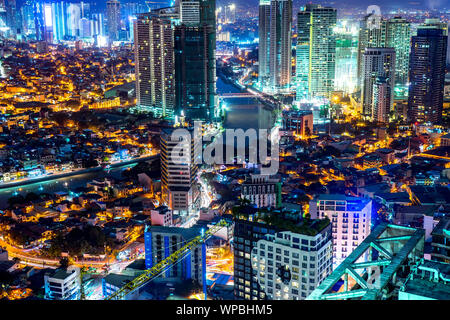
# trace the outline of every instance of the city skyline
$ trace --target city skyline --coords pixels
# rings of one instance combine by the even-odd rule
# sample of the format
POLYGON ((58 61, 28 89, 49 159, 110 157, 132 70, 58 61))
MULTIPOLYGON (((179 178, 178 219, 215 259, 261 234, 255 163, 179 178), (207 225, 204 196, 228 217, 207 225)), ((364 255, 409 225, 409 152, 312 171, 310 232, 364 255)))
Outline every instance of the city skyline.
POLYGON ((196 0, 126 1, 32 1, 0 0, 0 300, 47 301, 57 305, 66 300, 146 300, 172 300, 166 314, 206 316, 281 314, 277 300, 289 300, 284 309, 303 307, 302 300, 314 300, 328 306, 328 300, 373 300, 393 302, 407 300, 450 300, 450 57, 448 35, 450 16, 449 1, 381 1, 377 3, 281 0, 235 1, 196 0), (201 300, 194 309, 188 300, 201 300), (214 300, 221 308, 206 307, 214 300))

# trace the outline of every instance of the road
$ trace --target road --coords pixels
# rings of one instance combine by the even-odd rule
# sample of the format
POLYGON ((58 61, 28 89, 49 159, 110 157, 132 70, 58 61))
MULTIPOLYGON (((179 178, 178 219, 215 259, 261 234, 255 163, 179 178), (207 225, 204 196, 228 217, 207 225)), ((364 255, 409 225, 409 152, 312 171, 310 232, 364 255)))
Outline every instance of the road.
MULTIPOLYGON (((29 184, 46 181, 52 180, 56 180, 62 178, 79 175, 91 172, 102 170, 102 166, 99 166, 91 168, 86 168, 75 170, 69 172, 59 173, 33 178, 28 178, 5 183, 0 183, 0 189, 10 188, 14 187, 18 187, 29 184)), ((129 164, 153 159, 159 156, 159 153, 154 153, 151 155, 147 155, 129 160, 114 162, 109 165, 112 167, 123 166, 129 164)))

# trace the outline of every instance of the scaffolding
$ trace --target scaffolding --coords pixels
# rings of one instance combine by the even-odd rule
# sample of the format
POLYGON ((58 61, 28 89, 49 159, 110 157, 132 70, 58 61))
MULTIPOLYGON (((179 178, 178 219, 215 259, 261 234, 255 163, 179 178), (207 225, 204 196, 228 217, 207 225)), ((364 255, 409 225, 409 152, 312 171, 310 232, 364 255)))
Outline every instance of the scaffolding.
POLYGON ((392 298, 397 294, 401 279, 407 276, 412 268, 418 263, 423 256, 425 230, 383 223, 375 228, 371 233, 337 268, 308 296, 307 300, 337 300, 344 299, 379 300, 392 298), (343 286, 338 292, 333 292, 334 285, 343 280, 343 286), (352 280, 353 285, 349 284, 352 280))

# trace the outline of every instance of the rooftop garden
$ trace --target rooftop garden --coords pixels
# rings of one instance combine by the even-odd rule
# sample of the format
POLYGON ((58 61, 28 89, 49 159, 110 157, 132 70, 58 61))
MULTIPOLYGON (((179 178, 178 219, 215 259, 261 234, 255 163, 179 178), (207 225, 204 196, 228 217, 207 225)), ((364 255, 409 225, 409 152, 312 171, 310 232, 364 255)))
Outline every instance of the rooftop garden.
POLYGON ((310 219, 309 214, 303 217, 299 211, 291 211, 283 209, 284 208, 278 209, 257 208, 250 204, 243 201, 241 204, 233 208, 232 212, 235 219, 242 219, 244 220, 267 224, 275 227, 281 230, 285 230, 300 234, 315 236, 331 223, 327 216, 325 219, 310 219))

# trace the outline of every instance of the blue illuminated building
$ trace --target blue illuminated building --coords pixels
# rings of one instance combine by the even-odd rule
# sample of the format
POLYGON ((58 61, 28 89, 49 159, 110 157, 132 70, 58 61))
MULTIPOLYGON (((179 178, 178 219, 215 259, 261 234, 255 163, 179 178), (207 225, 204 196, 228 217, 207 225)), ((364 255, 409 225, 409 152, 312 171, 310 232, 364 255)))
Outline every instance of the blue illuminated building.
MULTIPOLYGON (((190 228, 167 227, 159 226, 147 226, 144 236, 145 246, 145 264, 147 269, 149 269, 181 248, 196 237, 201 234, 203 228, 195 226, 190 228)), ((202 271, 206 265, 206 245, 200 245, 187 254, 187 256, 178 263, 176 263, 169 269, 165 270, 162 276, 168 280, 184 280, 191 279, 196 280, 201 284, 204 280, 204 276, 202 271)))

